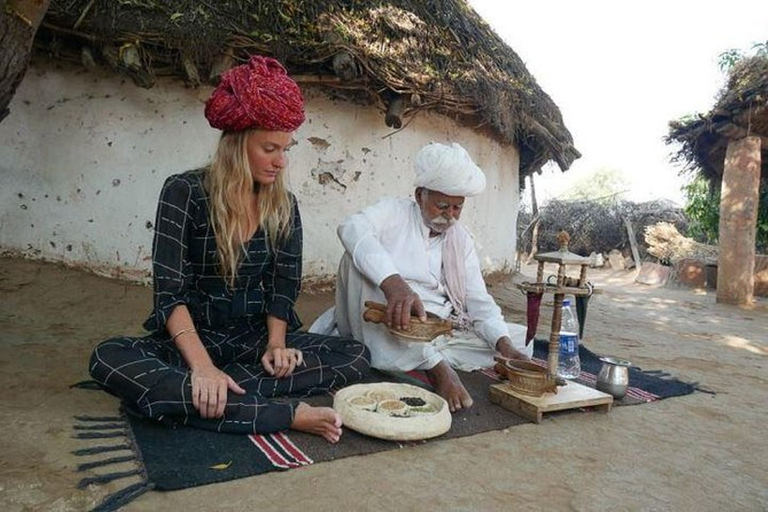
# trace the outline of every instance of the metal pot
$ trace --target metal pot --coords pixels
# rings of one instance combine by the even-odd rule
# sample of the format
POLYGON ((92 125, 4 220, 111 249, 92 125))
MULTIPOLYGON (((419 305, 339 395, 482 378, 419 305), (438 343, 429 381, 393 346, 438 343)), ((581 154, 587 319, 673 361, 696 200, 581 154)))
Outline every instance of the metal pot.
POLYGON ((604 363, 601 368, 597 377, 596 386, 597 389, 611 395, 616 399, 620 399, 625 396, 629 382, 629 373, 628 368, 632 364, 628 361, 612 357, 603 357, 599 359, 604 363))

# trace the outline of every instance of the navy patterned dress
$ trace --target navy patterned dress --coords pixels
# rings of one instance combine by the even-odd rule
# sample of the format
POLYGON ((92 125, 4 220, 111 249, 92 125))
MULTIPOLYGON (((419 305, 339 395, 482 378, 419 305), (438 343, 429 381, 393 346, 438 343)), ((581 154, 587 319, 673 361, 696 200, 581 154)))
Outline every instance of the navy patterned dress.
POLYGON ((325 336, 296 331, 301 326, 293 307, 301 284, 302 227, 298 207, 294 196, 290 235, 283 245, 274 250, 269 249, 265 231, 260 228, 246 246, 247 254, 240 266, 234 286, 229 289, 218 272, 215 237, 209 221, 208 197, 203 185, 204 169, 168 177, 161 192, 156 218, 153 254, 154 308, 144 327, 152 333, 145 337, 118 337, 102 342, 93 352, 90 363, 90 375, 109 391, 121 398, 129 409, 168 424, 184 424, 206 429, 234 433, 268 433, 286 429, 292 424, 297 398, 322 393, 360 381, 369 371, 370 356, 364 345, 354 339, 325 336), (199 336, 216 366, 232 377, 248 393, 241 395, 229 392, 223 418, 202 419, 192 404, 190 371, 166 329, 166 322, 174 308, 181 304, 187 305, 199 336), (304 364, 296 368, 291 376, 279 379, 267 374, 260 361, 267 347, 267 314, 288 321, 286 346, 303 351, 304 364))

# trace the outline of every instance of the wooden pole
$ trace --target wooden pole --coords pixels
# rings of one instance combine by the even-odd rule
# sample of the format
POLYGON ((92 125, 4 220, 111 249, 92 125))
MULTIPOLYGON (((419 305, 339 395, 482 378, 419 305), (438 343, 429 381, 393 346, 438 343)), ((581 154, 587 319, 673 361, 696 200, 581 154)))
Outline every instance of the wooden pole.
POLYGON ((538 239, 538 235, 540 223, 540 219, 534 182, 534 176, 532 173, 529 177, 532 203, 532 211, 534 223, 531 239, 531 249, 525 264, 529 264, 533 259, 537 252, 538 239))
MULTIPOLYGON (((562 320, 562 313, 564 293, 556 292, 554 295, 553 312, 548 350, 548 373, 553 379, 556 378, 559 360, 560 332, 562 320)), ((566 265, 561 263, 558 268, 557 281, 556 289, 563 289, 565 282, 566 265)))
POLYGON ((641 264, 639 252, 637 245, 636 237, 631 222, 627 216, 623 216, 622 218, 626 228, 632 254, 636 270, 639 272, 641 268, 641 264))
POLYGON ((759 183, 761 167, 761 139, 756 136, 749 136, 736 140, 730 140, 726 152, 720 202, 719 242, 720 247, 718 265, 716 301, 720 303, 737 304, 750 304, 753 300, 757 210, 759 198, 759 183))

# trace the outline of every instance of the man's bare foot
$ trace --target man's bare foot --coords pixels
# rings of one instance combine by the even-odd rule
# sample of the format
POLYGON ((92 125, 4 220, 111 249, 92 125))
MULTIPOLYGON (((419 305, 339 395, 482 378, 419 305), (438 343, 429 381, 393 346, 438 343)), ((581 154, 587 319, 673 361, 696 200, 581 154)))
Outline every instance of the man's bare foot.
POLYGON ((446 361, 442 361, 431 369, 426 370, 426 374, 435 387, 438 394, 444 398, 448 403, 451 413, 464 408, 472 407, 473 401, 456 372, 446 361))
POLYGON ((291 426, 292 429, 309 433, 321 436, 331 443, 335 443, 339 441, 342 431, 342 420, 338 413, 331 408, 325 407, 314 407, 302 402, 295 408, 294 420, 291 426))

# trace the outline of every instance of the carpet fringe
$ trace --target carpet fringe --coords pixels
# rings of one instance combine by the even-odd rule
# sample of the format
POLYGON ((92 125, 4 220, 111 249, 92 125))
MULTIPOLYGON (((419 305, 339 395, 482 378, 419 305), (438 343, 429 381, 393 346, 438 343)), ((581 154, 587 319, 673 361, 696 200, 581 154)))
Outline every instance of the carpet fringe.
POLYGON ((696 391, 715 396, 717 393, 716 391, 701 387, 698 382, 695 382, 691 384, 696 391))
POLYGON ((114 451, 125 450, 130 450, 131 446, 128 444, 122 444, 118 445, 107 445, 94 447, 75 450, 70 453, 77 456, 82 456, 102 453, 114 451))
POLYGON ((77 415, 73 417, 75 420, 85 422, 118 422, 123 421, 123 418, 119 416, 95 416, 81 415, 77 415))
POLYGON ((72 437, 79 439, 101 439, 106 438, 125 437, 125 431, 118 431, 114 432, 81 432, 72 437))
POLYGON ((85 380, 69 385, 70 389, 76 388, 79 389, 100 390, 104 390, 103 386, 94 380, 85 380))
POLYGON ((77 485, 78 489, 84 489, 90 485, 108 483, 120 479, 138 475, 143 475, 143 469, 135 469, 127 471, 110 473, 90 477, 86 477, 80 480, 77 485))
POLYGON ((91 509, 91 512, 112 512, 119 509, 135 499, 139 496, 154 488, 155 487, 147 482, 139 482, 141 483, 134 484, 112 494, 107 496, 98 506, 91 509))
POLYGON ((105 459, 81 464, 77 466, 77 471, 83 471, 99 467, 126 462, 137 461, 137 457, 130 455, 126 456, 114 457, 105 459))
POLYGON ((124 429, 125 425, 121 423, 101 423, 93 425, 75 425, 73 428, 76 430, 105 430, 124 429))
POLYGON ((146 492, 154 488, 154 484, 150 483, 135 443, 131 436, 127 418, 123 415, 119 416, 95 416, 79 415, 74 417, 78 423, 72 427, 76 432, 73 437, 80 439, 105 439, 121 437, 127 441, 120 444, 95 446, 76 450, 71 453, 77 456, 84 456, 108 453, 123 450, 129 450, 131 454, 102 458, 98 460, 79 464, 76 469, 81 472, 123 463, 133 463, 137 465, 136 469, 124 471, 118 471, 86 477, 80 480, 77 487, 83 489, 91 485, 100 485, 126 478, 138 476, 141 481, 127 486, 105 497, 92 511, 97 512, 108 512, 117 510, 146 492))

